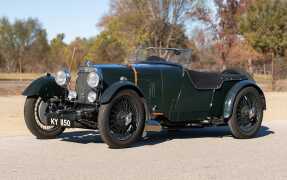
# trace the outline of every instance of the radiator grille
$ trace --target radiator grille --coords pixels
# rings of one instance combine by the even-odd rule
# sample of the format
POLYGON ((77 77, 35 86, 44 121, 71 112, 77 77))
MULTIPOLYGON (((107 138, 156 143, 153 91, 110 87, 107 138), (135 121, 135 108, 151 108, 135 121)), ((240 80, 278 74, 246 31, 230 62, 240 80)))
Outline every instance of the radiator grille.
POLYGON ((89 92, 91 91, 91 88, 88 86, 87 81, 87 77, 89 73, 87 72, 81 72, 81 70, 78 74, 78 76, 76 82, 76 90, 78 97, 78 101, 82 103, 88 103, 87 97, 89 92))

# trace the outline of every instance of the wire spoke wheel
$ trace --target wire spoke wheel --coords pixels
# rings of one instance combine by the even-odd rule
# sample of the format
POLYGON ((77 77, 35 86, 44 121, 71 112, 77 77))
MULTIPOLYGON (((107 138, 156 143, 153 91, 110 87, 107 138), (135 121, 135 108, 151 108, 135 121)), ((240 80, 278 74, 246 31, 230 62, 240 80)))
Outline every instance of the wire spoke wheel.
POLYGON ((110 133, 116 138, 120 140, 126 140, 132 136, 136 129, 137 129, 139 120, 138 113, 137 109, 132 102, 132 101, 129 96, 122 96, 115 101, 114 104, 111 109, 111 113, 109 119, 109 123, 110 133))
POLYGON ((52 131, 56 129, 58 128, 56 126, 52 126, 46 125, 48 120, 46 114, 49 106, 48 102, 45 102, 42 98, 38 98, 38 99, 35 104, 34 114, 36 122, 39 127, 40 128, 46 131, 52 131))
POLYGON ((255 136, 258 132, 260 129, 263 117, 263 104, 262 97, 259 93, 258 90, 253 87, 247 87, 240 91, 237 96, 234 105, 233 109, 233 113, 231 117, 228 122, 229 126, 234 137, 242 139, 250 138, 255 137, 255 136))
POLYGON ((98 118, 98 125, 101 137, 106 144, 111 148, 124 148, 128 147, 139 140, 143 132, 145 123, 145 113, 141 98, 139 96, 135 91, 129 89, 125 89, 118 92, 109 103, 100 106, 98 118))
POLYGON ((254 94, 250 93, 248 93, 243 96, 240 99, 237 107, 236 114, 238 122, 238 124, 241 130, 247 132, 251 131, 256 125, 257 121, 258 123, 259 115, 259 106, 254 94))
POLYGON ((47 125, 48 117, 47 119, 47 114, 51 108, 52 104, 50 104, 48 99, 47 101, 40 97, 27 97, 24 108, 24 115, 25 123, 28 128, 33 135, 40 139, 48 139, 55 138, 63 132, 65 128, 63 128, 59 126, 55 126, 47 125))

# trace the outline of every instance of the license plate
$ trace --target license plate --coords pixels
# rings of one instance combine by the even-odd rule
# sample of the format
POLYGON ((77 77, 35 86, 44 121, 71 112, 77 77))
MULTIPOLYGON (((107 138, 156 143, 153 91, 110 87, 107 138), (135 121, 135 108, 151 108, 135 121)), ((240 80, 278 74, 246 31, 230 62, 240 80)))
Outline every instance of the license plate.
POLYGON ((73 127, 72 122, 71 120, 65 119, 51 118, 49 124, 49 125, 56 126, 69 127, 73 127))

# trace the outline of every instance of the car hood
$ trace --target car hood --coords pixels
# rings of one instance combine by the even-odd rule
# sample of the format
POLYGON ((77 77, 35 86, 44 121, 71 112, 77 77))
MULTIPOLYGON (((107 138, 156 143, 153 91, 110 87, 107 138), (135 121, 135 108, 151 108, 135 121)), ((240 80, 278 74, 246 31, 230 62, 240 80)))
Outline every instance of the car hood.
POLYGON ((127 66, 128 65, 114 64, 97 64, 99 65, 94 65, 94 66, 102 75, 104 83, 104 87, 110 86, 112 84, 119 81, 121 78, 125 78, 126 80, 131 81, 133 82, 134 77, 132 69, 127 66))

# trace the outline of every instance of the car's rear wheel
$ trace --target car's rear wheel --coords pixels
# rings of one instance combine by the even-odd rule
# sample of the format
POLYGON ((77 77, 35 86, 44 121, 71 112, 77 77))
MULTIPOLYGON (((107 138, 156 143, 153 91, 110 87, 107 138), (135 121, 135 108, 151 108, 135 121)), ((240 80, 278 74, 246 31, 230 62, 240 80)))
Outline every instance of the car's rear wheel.
POLYGON ((107 104, 101 106, 99 110, 99 114, 98 119, 100 133, 103 140, 110 148, 125 148, 136 142, 141 136, 143 132, 145 123, 144 116, 144 107, 137 93, 132 90, 122 90, 107 104))
POLYGON ((233 109, 233 113, 231 117, 228 122, 230 128, 232 133, 235 138, 245 139, 255 137, 258 132, 260 129, 263 117, 263 107, 262 100, 258 91, 253 87, 247 87, 240 91, 236 98, 233 109))
POLYGON ((47 101, 45 101, 40 97, 27 97, 24 108, 24 116, 25 122, 27 127, 33 135, 40 139, 48 139, 55 138, 59 135, 64 131, 64 128, 57 126, 50 126, 46 125, 45 121, 47 121, 46 113, 49 105, 47 101))

